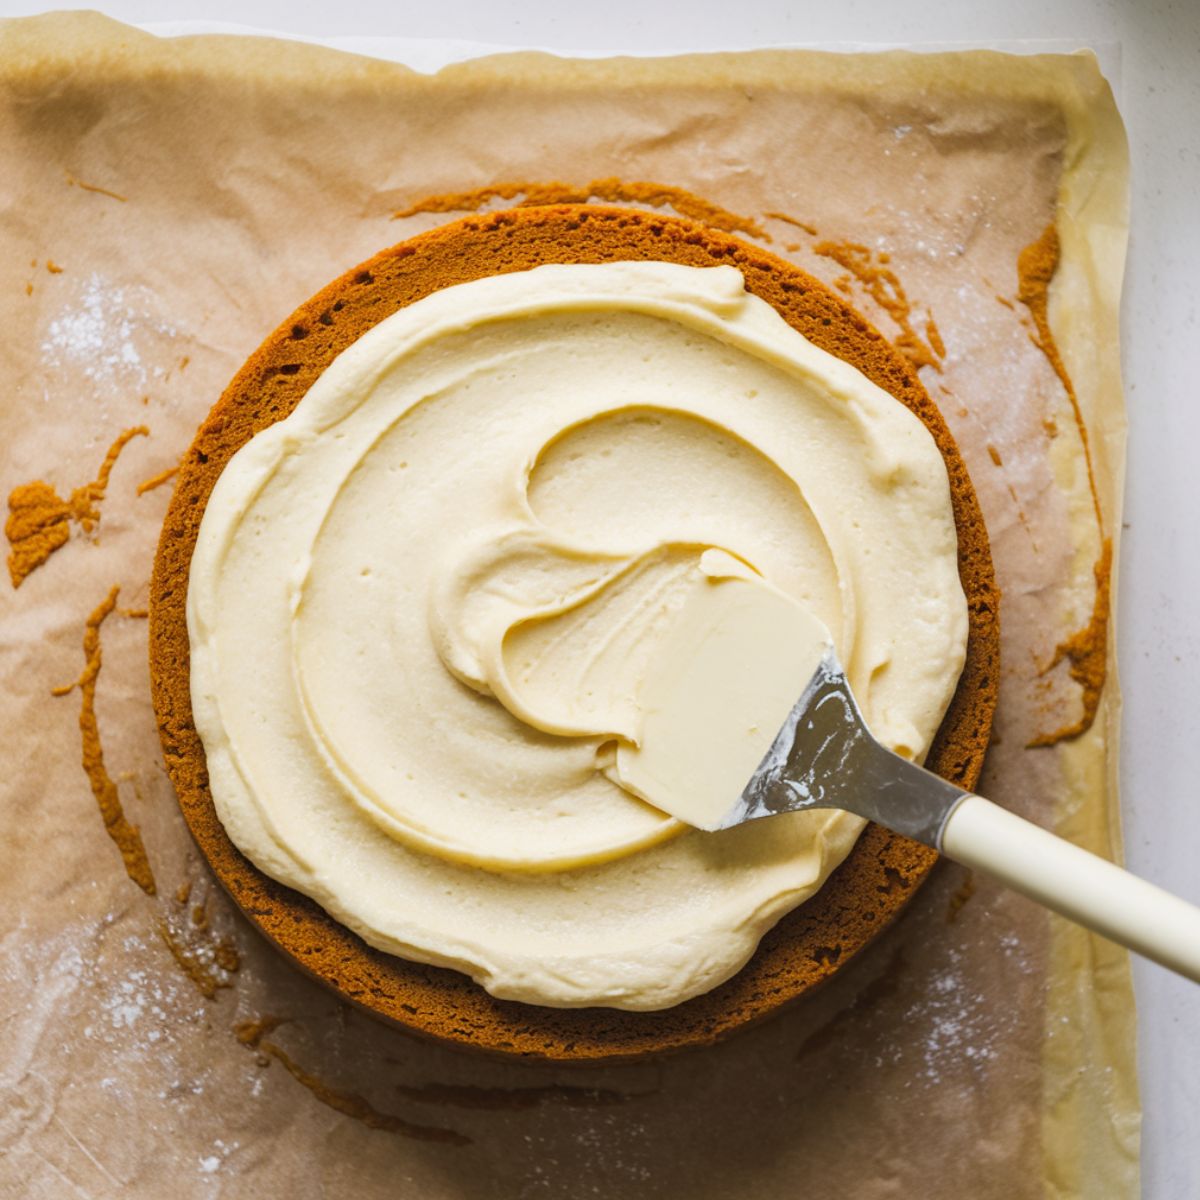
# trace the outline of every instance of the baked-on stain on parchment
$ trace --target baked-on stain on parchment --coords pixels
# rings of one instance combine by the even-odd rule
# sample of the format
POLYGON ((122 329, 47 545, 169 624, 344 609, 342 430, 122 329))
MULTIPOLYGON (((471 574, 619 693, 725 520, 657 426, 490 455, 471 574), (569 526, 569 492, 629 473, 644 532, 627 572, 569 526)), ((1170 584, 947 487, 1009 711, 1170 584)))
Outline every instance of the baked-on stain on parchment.
POLYGON ((181 970, 206 999, 214 999, 218 989, 233 987, 231 976, 240 968, 240 956, 232 940, 225 938, 217 940, 205 938, 198 946, 190 939, 175 932, 167 920, 161 918, 157 923, 157 930, 181 970))
POLYGON ((857 242, 824 240, 811 247, 814 253, 837 263, 857 281, 866 293, 896 324, 901 333, 892 340, 895 348, 908 359, 914 368, 931 367, 941 373, 945 349, 940 333, 931 314, 927 313, 922 332, 918 333, 914 326, 913 306, 899 278, 890 265, 890 256, 857 242))
POLYGON ((1031 748, 1048 746, 1079 736, 1091 728, 1097 714, 1107 671, 1107 640, 1111 590, 1112 541, 1106 534, 1095 478, 1087 429, 1075 389, 1050 328, 1048 312, 1049 288, 1060 261, 1061 248, 1057 228, 1051 223, 1038 239, 1023 249, 1018 258, 1018 299, 1028 310, 1037 332, 1030 339, 1043 352, 1066 392, 1080 436, 1095 515, 1101 539, 1101 552, 1093 567, 1095 590, 1092 613, 1087 623, 1058 644, 1045 672, 1066 661, 1070 676, 1082 689, 1082 710, 1079 719, 1050 732, 1038 735, 1028 744, 1031 748))
POLYGON ((1030 741, 1029 748, 1048 746, 1082 735, 1092 726, 1098 711, 1107 671, 1107 636, 1111 595, 1112 540, 1104 537, 1100 555, 1093 566, 1095 593, 1092 613, 1087 623, 1059 643, 1045 670, 1049 672, 1065 660, 1071 677, 1080 687, 1082 712, 1078 720, 1051 732, 1039 735, 1030 741))
MULTIPOLYGON (((156 881, 138 829, 127 820, 116 783, 106 769, 95 707, 95 693, 102 662, 100 630, 105 620, 115 611, 120 588, 115 585, 86 621, 83 645, 86 665, 76 682, 52 689, 53 696, 65 696, 78 687, 82 696, 79 723, 81 734, 82 762, 105 825, 105 830, 119 849, 129 877, 150 896, 156 894, 156 881)), ((215 938, 208 930, 205 910, 202 923, 193 916, 191 924, 202 938, 180 936, 164 918, 157 921, 158 932, 180 968, 206 999, 213 999, 218 989, 232 986, 229 977, 240 968, 240 957, 233 941, 227 938, 215 938)), ((145 617, 145 610, 129 610, 122 615, 145 617)))
POLYGON ((156 891, 155 879, 138 829, 126 819, 117 786, 106 770, 95 708, 96 687, 102 663, 100 629, 104 621, 114 610, 119 592, 115 584, 106 597, 87 618, 83 641, 85 665, 78 679, 72 683, 52 690, 53 696, 65 696, 78 687, 81 693, 79 724, 81 734, 82 764, 103 819, 106 831, 120 852, 127 874, 147 894, 154 895, 156 891))
POLYGON ((214 999, 218 990, 233 987, 232 977, 241 967, 241 957, 232 938, 218 936, 210 927, 207 896, 187 910, 187 905, 193 889, 192 881, 187 881, 174 892, 176 903, 185 909, 186 919, 181 930, 179 921, 164 916, 157 923, 158 932, 180 968, 206 999, 214 999))
POLYGON ((68 186, 77 186, 85 191, 105 196, 123 203, 128 202, 128 197, 109 189, 80 180, 67 173, 66 180, 68 186))
POLYGON ((123 447, 135 436, 149 436, 149 430, 144 424, 124 430, 110 446, 95 479, 74 489, 67 500, 60 498, 53 486, 39 479, 13 488, 8 498, 9 513, 4 531, 11 547, 7 562, 13 587, 18 588, 31 572, 42 565, 68 541, 72 521, 90 533, 101 519, 98 505, 104 498, 110 474, 123 447))
MULTIPOLYGON (((106 770, 95 707, 96 687, 102 664, 100 629, 106 619, 115 611, 120 588, 116 584, 86 620, 83 642, 85 666, 77 681, 51 690, 54 696, 63 697, 78 687, 82 696, 79 722, 83 764, 108 834, 121 853, 127 874, 148 896, 157 894, 156 881, 138 829, 126 819, 117 786, 106 770)), ((255 1028, 251 1022, 235 1028, 238 1040, 277 1060, 324 1104, 373 1128, 456 1145, 468 1144, 470 1139, 452 1130, 418 1125, 378 1111, 360 1096, 330 1088, 271 1043, 260 1044, 262 1037, 281 1022, 270 1018, 255 1028)), ((156 927, 177 965, 207 1000, 215 998, 218 989, 234 986, 231 977, 240 967, 240 956, 232 940, 211 938, 198 948, 191 937, 180 936, 166 919, 159 919, 156 927)), ((186 882, 175 891, 176 903, 187 904, 192 892, 191 882, 186 882)), ((194 931, 208 931, 207 913, 198 921, 194 909, 190 919, 194 931)))
POLYGON ((680 215, 729 233, 743 233, 770 243, 772 239, 759 221, 732 212, 683 188, 647 181, 626 181, 612 177, 594 180, 584 186, 555 181, 543 182, 521 181, 505 182, 464 191, 431 195, 393 214, 393 219, 400 219, 423 213, 443 213, 478 210, 493 200, 516 201, 516 207, 529 207, 586 202, 593 199, 613 203, 638 203, 654 208, 671 207, 680 215))
POLYGON ((139 483, 135 492, 140 496, 166 483, 175 477, 180 468, 178 463, 139 483))
POLYGON ((968 870, 962 883, 951 896, 947 909, 946 923, 952 923, 956 921, 963 907, 972 897, 976 891, 976 883, 974 873, 968 870))
POLYGON ((763 214, 765 218, 779 221, 801 230, 809 235, 814 237, 818 236, 818 230, 809 223, 779 211, 768 211, 763 214))
MULTIPOLYGON (((393 219, 402 219, 422 213, 477 211, 493 200, 516 201, 516 208, 593 201, 636 203, 655 208, 670 207, 680 215, 729 233, 742 233, 768 243, 774 240, 758 219, 732 212, 686 189, 648 181, 625 181, 612 176, 581 185, 560 182, 511 181, 457 192, 434 194, 393 213, 393 219)), ((845 269, 841 290, 848 290, 849 277, 856 280, 901 330, 892 343, 917 368, 929 366, 940 372, 946 350, 933 316, 927 313, 921 334, 914 328, 913 307, 896 273, 889 266, 890 256, 855 242, 822 241, 811 247, 816 254, 832 259, 845 269)), ((765 219, 777 220, 816 237, 814 225, 776 210, 763 213, 765 219)))
MULTIPOLYGON (((1019 523, 1029 539, 1032 550, 1036 554, 1040 552, 1036 535, 1016 489, 1010 481, 1006 480, 1005 485, 1010 498, 1019 523)), ((939 405, 945 412, 949 403, 956 402, 956 397, 943 383, 937 382, 936 389, 946 400, 939 405)), ((990 459, 997 468, 1003 468, 1003 459, 999 449, 989 442, 985 445, 990 459)), ((958 404, 957 415, 964 419, 972 415, 968 407, 958 404)), ((990 436, 990 432, 985 424, 979 422, 985 436, 990 436)), ((993 744, 997 744, 993 734, 993 744)))
POLYGON ((378 1110, 360 1095, 334 1088, 302 1067, 277 1045, 265 1039, 268 1034, 285 1022, 284 1018, 267 1016, 256 1020, 246 1020, 234 1026, 234 1035, 241 1044, 281 1063, 284 1068, 322 1103, 338 1112, 355 1119, 369 1128, 399 1134, 414 1139, 458 1146, 470 1145, 473 1139, 451 1129, 414 1123, 395 1115, 378 1110))

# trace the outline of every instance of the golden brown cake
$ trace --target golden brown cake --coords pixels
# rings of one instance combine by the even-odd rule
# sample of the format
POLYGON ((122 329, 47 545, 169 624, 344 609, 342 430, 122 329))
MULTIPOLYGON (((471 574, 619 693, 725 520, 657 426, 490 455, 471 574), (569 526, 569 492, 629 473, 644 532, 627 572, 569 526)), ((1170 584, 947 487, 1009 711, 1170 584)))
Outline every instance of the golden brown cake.
POLYGON ((714 1041, 813 989, 852 958, 900 912, 937 860, 934 851, 872 825, 819 892, 772 928, 747 966, 716 989, 660 1012, 633 1012, 602 1008, 548 1008, 497 999, 456 971, 414 963, 373 949, 310 900, 262 874, 230 841, 215 811, 191 707, 186 603, 190 562, 207 499, 226 462, 255 434, 288 415, 334 358, 382 319, 443 287, 545 264, 645 260, 696 266, 733 265, 743 273, 747 289, 769 303, 810 342, 847 362, 914 411, 931 433, 946 464, 958 537, 959 572, 970 615, 966 663, 953 700, 925 761, 929 768, 967 789, 978 779, 990 731, 998 679, 998 600, 987 537, 974 490, 950 433, 907 360, 862 318, 816 279, 755 246, 691 222, 620 208, 563 205, 473 216, 394 246, 342 277, 301 307, 250 357, 204 423, 183 462, 159 546, 151 591, 150 657, 153 692, 165 760, 188 825, 215 873, 251 921, 294 962, 345 997, 385 1019, 435 1039, 497 1053, 558 1061, 620 1060, 714 1041))

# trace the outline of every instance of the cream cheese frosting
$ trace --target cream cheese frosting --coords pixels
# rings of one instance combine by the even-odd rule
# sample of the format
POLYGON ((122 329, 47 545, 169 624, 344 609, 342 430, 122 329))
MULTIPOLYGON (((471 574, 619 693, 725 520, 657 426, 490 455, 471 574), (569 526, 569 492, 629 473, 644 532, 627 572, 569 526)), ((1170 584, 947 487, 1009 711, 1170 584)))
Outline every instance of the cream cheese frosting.
POLYGON ((815 892, 850 850, 863 822, 840 811, 798 813, 714 834, 691 830, 621 786, 622 762, 635 759, 643 726, 643 683, 687 598, 725 573, 789 596, 827 626, 873 733, 890 748, 920 759, 942 719, 964 662, 967 625, 947 472, 933 438, 914 414, 851 367, 811 345, 764 302, 748 294, 737 269, 626 262, 541 267, 446 288, 388 317, 335 359, 288 418, 255 435, 225 466, 206 507, 192 561, 187 605, 193 708, 217 812, 233 842, 266 874, 308 895, 378 949, 466 972, 494 995, 545 1005, 662 1009, 710 989, 737 971, 772 924, 815 892))

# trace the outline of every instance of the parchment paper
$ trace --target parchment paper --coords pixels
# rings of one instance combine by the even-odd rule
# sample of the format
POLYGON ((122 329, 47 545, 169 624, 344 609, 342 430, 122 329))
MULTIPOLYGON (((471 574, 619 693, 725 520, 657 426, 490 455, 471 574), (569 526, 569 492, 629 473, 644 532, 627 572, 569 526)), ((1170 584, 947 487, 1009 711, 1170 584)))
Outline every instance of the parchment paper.
POLYGON ((1130 978, 1124 953, 945 863, 898 925, 811 1000, 715 1049, 620 1069, 560 1070, 493 1062, 419 1043, 353 1012, 280 961, 234 912, 193 852, 163 771, 148 690, 145 622, 139 618, 169 486, 138 493, 137 484, 172 466, 236 367, 293 307, 353 263, 447 216, 391 217, 429 195, 511 181, 642 180, 682 187, 754 222, 776 250, 841 288, 890 338, 901 335, 890 282, 872 296, 821 244, 859 243, 904 288, 911 327, 934 361, 921 374, 959 439, 986 514, 1003 590, 1004 677, 984 793, 1107 854, 1119 849, 1114 777, 1118 702, 1111 672, 1097 722, 1079 739, 1032 751, 1026 743, 1079 714, 1079 687, 1049 663, 1059 642, 1089 621, 1100 535, 1071 406, 1017 294, 1017 255, 1056 220, 1063 244, 1049 317, 1088 427, 1104 535, 1119 531, 1124 431, 1115 321, 1126 234, 1124 137, 1111 97, 1090 56, 832 55, 797 51, 579 62, 516 54, 450 67, 436 76, 304 45, 226 37, 160 41, 90 14, 0 24, 0 244, 6 269, 0 296, 0 487, 43 479, 63 498, 91 480, 121 430, 147 425, 120 453, 92 530, 70 519, 68 542, 16 590, 0 586, 1 713, 6 733, 0 885, 5 920, 0 975, 0 1193, 16 1196, 695 1197, 1135 1197, 1138 1130, 1130 978), (158 891, 149 897, 128 878, 80 763, 81 689, 51 697, 85 668, 85 623, 116 584, 121 592, 98 632, 94 704, 107 772, 129 820, 139 826, 158 891), (269 1035, 243 1023, 286 1017, 269 1035))

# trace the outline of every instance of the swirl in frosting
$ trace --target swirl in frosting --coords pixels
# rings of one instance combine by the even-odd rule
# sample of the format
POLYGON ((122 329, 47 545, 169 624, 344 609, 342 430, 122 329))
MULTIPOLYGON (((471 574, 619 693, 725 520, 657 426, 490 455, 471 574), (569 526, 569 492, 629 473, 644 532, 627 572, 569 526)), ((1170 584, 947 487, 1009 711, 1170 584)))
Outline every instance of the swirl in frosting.
POLYGON ((539 1004, 661 1009, 708 990, 738 970, 771 924, 814 893, 851 848, 863 822, 840 811, 803 812, 711 835, 688 829, 621 787, 617 757, 639 737, 639 683, 685 598, 722 562, 807 606, 829 629, 870 726, 887 746, 923 756, 954 692, 965 654, 967 623, 947 473, 933 438, 915 415, 848 365, 812 346, 764 302, 746 293, 738 270, 624 261, 599 265, 550 265, 446 288, 388 317, 341 354, 286 419, 257 434, 227 464, 208 502, 191 565, 188 601, 193 706, 217 811, 232 840, 260 869, 315 901, 380 950, 465 971, 495 995, 539 1004))

